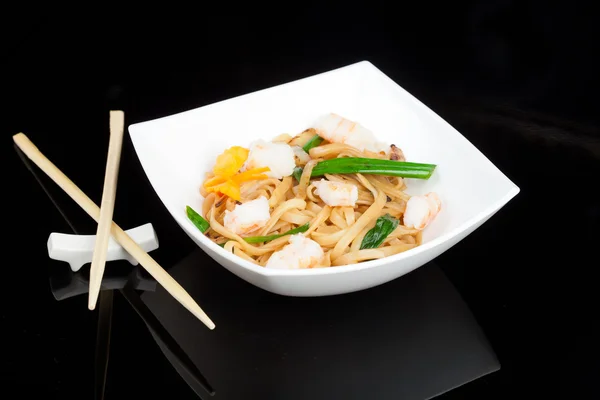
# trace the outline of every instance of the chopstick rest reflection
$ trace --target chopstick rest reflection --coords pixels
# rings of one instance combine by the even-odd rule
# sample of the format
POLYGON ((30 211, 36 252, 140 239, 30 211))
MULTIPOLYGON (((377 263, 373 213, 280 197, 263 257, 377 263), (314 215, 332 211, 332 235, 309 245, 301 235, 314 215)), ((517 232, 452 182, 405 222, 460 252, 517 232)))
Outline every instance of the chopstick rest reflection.
MULTIPOLYGON (((215 325, 180 284, 172 278, 165 270, 113 221, 111 227, 111 233, 114 239, 142 265, 147 271, 160 284, 178 301, 210 329, 214 329, 215 325)), ((98 221, 100 213, 99 207, 72 182, 68 177, 46 158, 28 138, 25 134, 20 133, 13 136, 13 140, 20 149, 42 170, 53 180, 77 203, 93 218, 98 221)))

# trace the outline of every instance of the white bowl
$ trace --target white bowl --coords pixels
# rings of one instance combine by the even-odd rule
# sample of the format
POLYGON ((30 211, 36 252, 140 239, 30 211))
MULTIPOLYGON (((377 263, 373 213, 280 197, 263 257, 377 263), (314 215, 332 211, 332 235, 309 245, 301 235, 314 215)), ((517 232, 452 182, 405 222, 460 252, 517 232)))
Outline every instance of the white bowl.
POLYGON ((152 186, 177 223, 208 255, 237 276, 267 291, 288 296, 314 296, 333 295, 366 289, 389 281, 408 273, 435 258, 475 230, 520 191, 503 173, 456 130, 370 63, 363 62, 181 113, 129 126, 129 130, 136 152, 152 186), (260 138, 268 140, 282 133, 295 134, 310 126, 318 117, 331 111, 360 123, 374 132, 378 139, 400 146, 409 161, 438 164, 430 180, 407 180, 409 194, 421 194, 431 191, 437 192, 442 200, 443 209, 433 223, 425 229, 421 246, 394 256, 347 266, 305 270, 277 270, 260 267, 231 254, 205 237, 186 217, 185 205, 201 210, 202 198, 199 191, 205 172, 211 170, 217 155, 232 145, 246 146, 253 140, 260 138))

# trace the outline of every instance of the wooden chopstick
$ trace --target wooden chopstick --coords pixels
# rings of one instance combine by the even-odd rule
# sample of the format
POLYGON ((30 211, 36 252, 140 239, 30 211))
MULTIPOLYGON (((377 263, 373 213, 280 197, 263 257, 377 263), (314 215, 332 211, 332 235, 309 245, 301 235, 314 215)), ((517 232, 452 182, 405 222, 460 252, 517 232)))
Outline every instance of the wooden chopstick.
POLYGON ((90 271, 89 286, 88 307, 91 311, 95 308, 99 293, 105 268, 108 246, 110 235, 110 231, 114 208, 120 160, 124 129, 124 115, 123 111, 110 111, 110 136, 103 192, 101 203, 100 213, 90 271))
MULTIPOLYGON (((111 222, 111 233, 113 238, 131 255, 139 262, 141 266, 179 302, 210 329, 214 329, 215 325, 186 291, 148 254, 116 224, 111 222)), ((33 162, 43 171, 96 221, 99 221, 100 211, 98 206, 49 160, 45 157, 33 143, 22 132, 13 136, 14 142, 23 152, 33 162)))

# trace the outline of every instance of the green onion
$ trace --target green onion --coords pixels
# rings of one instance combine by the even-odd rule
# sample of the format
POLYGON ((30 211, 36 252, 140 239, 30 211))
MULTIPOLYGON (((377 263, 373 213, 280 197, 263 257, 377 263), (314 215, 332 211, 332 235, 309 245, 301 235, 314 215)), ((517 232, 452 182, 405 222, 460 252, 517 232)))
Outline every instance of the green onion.
POLYGON ((318 135, 314 135, 302 148, 307 153, 313 148, 318 146, 325 140, 318 135))
POLYGON ((313 169, 310 177, 320 176, 327 174, 341 174, 362 173, 380 175, 395 176, 407 178, 428 179, 432 174, 436 167, 434 164, 428 164, 376 159, 370 158, 345 157, 331 159, 319 162, 313 169))
POLYGON ((224 247, 227 242, 225 242, 218 244, 220 247, 224 248, 224 247))
POLYGON ((295 167, 292 175, 293 175, 295 179, 296 179, 299 183, 302 175, 303 169, 302 167, 295 167))
POLYGON ((248 237, 243 239, 248 243, 254 244, 255 243, 259 243, 271 241, 287 235, 291 235, 299 233, 303 233, 309 229, 309 223, 306 224, 290 230, 282 234, 278 234, 266 236, 262 236, 248 237))
POLYGON ((391 233, 395 230, 399 223, 398 219, 394 218, 389 214, 385 214, 387 215, 382 216, 377 219, 375 227, 368 231, 363 240, 360 247, 360 250, 365 249, 371 249, 379 247, 387 237, 391 233))
MULTIPOLYGON (((327 174, 341 174, 362 173, 378 175, 395 176, 406 178, 429 179, 436 168, 436 164, 428 164, 407 162, 403 162, 392 160, 385 160, 369 158, 344 157, 331 159, 319 162, 312 170, 311 177, 321 176, 327 174)), ((302 168, 297 166, 294 170, 293 175, 299 183, 302 173, 302 168)))
POLYGON ((210 225, 208 221, 206 220, 189 206, 186 206, 186 210, 187 216, 196 227, 203 233, 204 233, 209 229, 210 225))

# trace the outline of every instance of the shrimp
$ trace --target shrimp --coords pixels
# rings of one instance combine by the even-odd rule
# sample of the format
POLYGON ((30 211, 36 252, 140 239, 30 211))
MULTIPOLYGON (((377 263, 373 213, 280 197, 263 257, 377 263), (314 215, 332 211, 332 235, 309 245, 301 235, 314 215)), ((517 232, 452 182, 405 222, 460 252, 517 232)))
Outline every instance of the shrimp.
POLYGON ((318 268, 324 257, 324 252, 320 245, 311 239, 305 237, 301 234, 291 235, 289 240, 289 244, 282 249, 273 253, 267 262, 266 268, 283 269, 295 269, 318 268))
POLYGON ((436 193, 430 192, 425 195, 419 196, 413 196, 408 200, 403 218, 404 226, 420 230, 424 229, 437 215, 441 209, 441 201, 436 193))
POLYGON ((324 203, 330 206, 349 206, 354 207, 358 198, 358 190, 355 185, 346 183, 330 181, 323 179, 320 181, 312 182, 316 189, 315 193, 322 199, 324 203))
POLYGON ((344 118, 334 113, 330 113, 322 117, 315 123, 313 127, 318 135, 330 142, 335 143, 346 144, 362 151, 366 150, 377 153, 382 152, 386 154, 390 153, 390 146, 377 141, 372 132, 359 124, 344 118))
POLYGON ((254 168, 267 167, 271 170, 265 173, 269 177, 279 179, 291 175, 296 165, 294 151, 287 143, 277 143, 267 142, 263 140, 257 140, 251 144, 250 150, 246 161, 243 167, 244 170, 249 170, 254 168))
POLYGON ((242 204, 237 204, 233 211, 225 210, 224 223, 225 227, 239 235, 246 235, 256 231, 265 226, 270 217, 268 201, 264 195, 258 198, 242 204))

